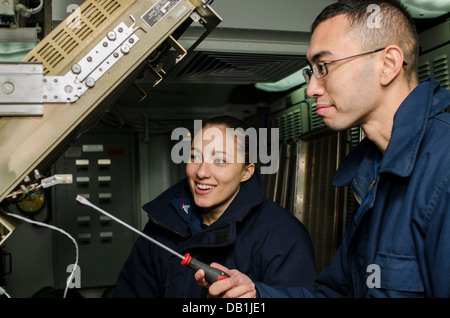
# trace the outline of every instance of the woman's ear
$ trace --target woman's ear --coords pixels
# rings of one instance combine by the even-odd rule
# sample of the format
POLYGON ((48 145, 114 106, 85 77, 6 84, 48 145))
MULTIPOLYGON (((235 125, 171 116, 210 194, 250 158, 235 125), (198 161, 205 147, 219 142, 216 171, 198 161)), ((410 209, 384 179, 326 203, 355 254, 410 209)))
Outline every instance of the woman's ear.
POLYGON ((385 86, 389 85, 398 75, 401 71, 403 67, 404 59, 403 50, 402 52, 401 48, 395 45, 391 45, 385 49, 385 53, 383 57, 383 66, 381 76, 381 85, 385 86))
POLYGON ((242 174, 241 182, 244 182, 250 179, 254 173, 255 169, 255 165, 254 163, 250 163, 244 167, 243 176, 242 174))

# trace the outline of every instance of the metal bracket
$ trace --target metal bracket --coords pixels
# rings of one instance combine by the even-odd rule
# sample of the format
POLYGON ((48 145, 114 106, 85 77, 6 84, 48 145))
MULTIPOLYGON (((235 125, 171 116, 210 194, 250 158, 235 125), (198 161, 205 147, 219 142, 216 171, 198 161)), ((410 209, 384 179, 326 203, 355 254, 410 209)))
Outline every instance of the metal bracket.
POLYGON ((176 50, 179 55, 178 56, 175 61, 175 64, 178 64, 187 54, 187 52, 180 44, 171 34, 168 39, 167 38, 169 44, 176 50))
POLYGON ((164 70, 159 71, 154 68, 150 63, 147 63, 147 67, 151 74, 156 77, 156 80, 154 84, 153 83, 153 87, 157 86, 163 79, 163 76, 159 73, 162 72, 164 74, 165 74, 164 70))
MULTIPOLYGON (((179 42, 171 35, 167 38, 167 43, 175 49, 179 55, 177 57, 174 63, 175 65, 179 63, 187 54, 187 50, 183 48, 179 42)), ((159 70, 154 67, 149 63, 147 63, 147 67, 150 72, 156 79, 155 84, 154 82, 153 87, 157 86, 164 78, 163 77, 166 73, 163 69, 159 67, 157 67, 161 69, 159 70)))
POLYGON ((141 95, 142 96, 139 102, 140 103, 146 99, 147 97, 147 93, 135 82, 134 81, 133 85, 136 89, 141 95))
POLYGON ((114 29, 108 32, 107 36, 100 41, 92 50, 77 63, 73 65, 70 71, 65 76, 43 76, 43 66, 39 63, 0 63, 0 116, 43 116, 43 103, 72 103, 76 101, 90 88, 94 87, 97 80, 104 74, 125 55, 127 55, 139 39, 134 33, 139 29, 145 30, 141 27, 135 28, 136 20, 130 15, 133 23, 129 28, 122 22, 114 29))
POLYGON ((42 81, 43 83, 43 101, 47 103, 72 103, 76 101, 89 87, 84 83, 79 82, 77 78, 72 74, 69 73, 65 76, 45 76, 42 81))
POLYGON ((140 39, 134 34, 136 30, 140 29, 145 30, 140 27, 134 28, 135 24, 135 20, 133 16, 129 16, 133 20, 133 24, 131 27, 127 27, 124 23, 120 23, 114 30, 108 32, 107 36, 103 39, 84 57, 77 63, 73 65, 71 71, 66 76, 73 73, 80 82, 85 82, 86 86, 92 87, 99 78, 122 57, 130 52, 130 50, 140 39))
POLYGON ((0 116, 39 116, 43 115, 42 94, 43 65, 39 63, 0 63, 0 116))

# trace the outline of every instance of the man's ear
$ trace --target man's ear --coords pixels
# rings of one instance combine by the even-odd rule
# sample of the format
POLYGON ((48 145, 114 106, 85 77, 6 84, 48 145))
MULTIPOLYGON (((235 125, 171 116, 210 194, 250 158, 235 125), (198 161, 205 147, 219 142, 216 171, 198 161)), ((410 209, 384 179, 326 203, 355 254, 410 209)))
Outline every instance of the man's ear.
POLYGON ((403 52, 400 47, 395 45, 391 45, 386 47, 384 51, 383 60, 383 67, 381 71, 381 75, 380 79, 382 85, 386 86, 390 84, 401 72, 404 64, 404 57, 403 52))
POLYGON ((241 182, 244 182, 250 179, 254 173, 255 169, 255 164, 253 163, 246 165, 244 168, 243 174, 241 180, 241 182))

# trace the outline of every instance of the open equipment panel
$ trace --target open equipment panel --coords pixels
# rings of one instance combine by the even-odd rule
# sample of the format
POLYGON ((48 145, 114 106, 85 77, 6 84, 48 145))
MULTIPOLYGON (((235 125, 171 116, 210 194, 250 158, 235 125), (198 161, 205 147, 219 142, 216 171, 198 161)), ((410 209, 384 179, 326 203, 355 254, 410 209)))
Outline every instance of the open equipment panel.
MULTIPOLYGON (((159 83, 169 71, 187 55, 220 23, 221 19, 210 6, 211 0, 87 0, 54 29, 19 63, 0 63, 0 152, 4 154, 0 158, 0 202, 3 206, 20 201, 39 189, 67 182, 63 176, 42 175, 76 139, 90 128, 110 109, 116 98, 144 72, 149 72, 155 76, 155 85, 159 83), (177 41, 193 22, 201 24, 205 30, 190 48, 185 49, 177 41), (168 57, 174 48, 178 55, 175 60, 168 57)), ((16 227, 16 222, 0 210, 0 246, 16 227)))

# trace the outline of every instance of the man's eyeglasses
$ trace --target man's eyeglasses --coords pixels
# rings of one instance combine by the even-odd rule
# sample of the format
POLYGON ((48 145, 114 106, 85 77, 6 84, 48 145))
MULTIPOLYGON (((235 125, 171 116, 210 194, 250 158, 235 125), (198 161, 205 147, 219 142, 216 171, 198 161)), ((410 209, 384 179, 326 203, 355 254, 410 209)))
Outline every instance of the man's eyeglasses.
MULTIPOLYGON (((376 50, 351 56, 326 62, 319 62, 313 65, 312 66, 311 68, 307 68, 303 69, 302 74, 307 84, 308 83, 309 83, 312 76, 314 74, 318 79, 323 78, 328 75, 328 65, 332 63, 344 60, 361 56, 369 54, 372 54, 383 50, 386 48, 381 48, 376 50)), ((405 67, 408 64, 405 62, 402 63, 405 67)))

